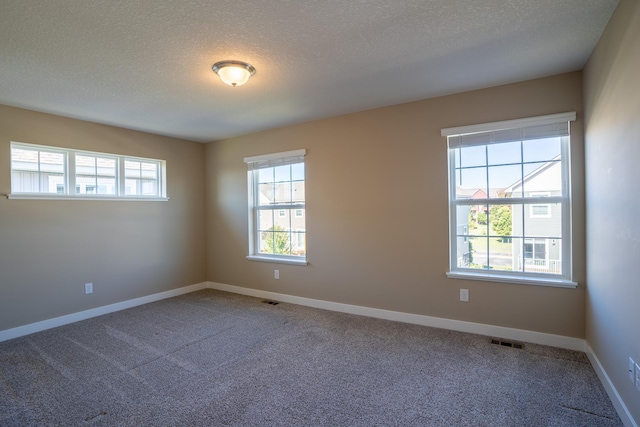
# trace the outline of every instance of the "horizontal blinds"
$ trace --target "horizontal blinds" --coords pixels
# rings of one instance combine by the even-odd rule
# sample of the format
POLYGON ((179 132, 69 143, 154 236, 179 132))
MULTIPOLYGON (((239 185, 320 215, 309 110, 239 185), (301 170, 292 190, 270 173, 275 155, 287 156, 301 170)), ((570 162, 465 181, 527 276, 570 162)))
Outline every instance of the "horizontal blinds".
POLYGON ((248 165, 249 170, 253 170, 279 166, 304 162, 304 157, 306 154, 306 149, 301 149, 299 150, 295 150, 284 152, 250 157, 244 158, 244 162, 248 165))
POLYGON ((457 148, 501 143, 568 136, 570 131, 569 121, 575 120, 575 113, 565 113, 555 115, 501 122, 447 129, 442 129, 442 135, 448 137, 449 148, 457 148))

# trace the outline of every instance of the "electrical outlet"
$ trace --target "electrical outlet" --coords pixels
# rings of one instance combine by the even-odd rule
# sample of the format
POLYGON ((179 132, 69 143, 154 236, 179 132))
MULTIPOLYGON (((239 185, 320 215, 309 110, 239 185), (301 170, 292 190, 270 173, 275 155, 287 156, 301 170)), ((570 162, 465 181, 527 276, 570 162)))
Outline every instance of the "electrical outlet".
POLYGON ((628 372, 629 380, 633 383, 635 383, 635 376, 634 371, 635 363, 633 359, 631 358, 629 358, 628 372))
POLYGON ((635 365, 635 385, 638 391, 640 391, 640 364, 639 366, 637 362, 635 365))
POLYGON ((279 279, 279 270, 275 269, 274 272, 274 279, 279 279))
POLYGON ((460 289, 460 301, 465 302, 469 302, 469 290, 467 289, 460 289))
POLYGON ((93 283, 85 283, 85 294, 89 294, 93 293, 93 283))

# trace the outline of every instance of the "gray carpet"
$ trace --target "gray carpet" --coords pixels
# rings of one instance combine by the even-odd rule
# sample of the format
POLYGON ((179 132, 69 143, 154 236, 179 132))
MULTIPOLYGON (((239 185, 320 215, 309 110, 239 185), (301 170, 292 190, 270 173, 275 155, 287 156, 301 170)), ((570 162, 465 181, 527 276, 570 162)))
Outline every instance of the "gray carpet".
POLYGON ((48 425, 77 426, 488 426, 619 426, 623 425, 584 353, 528 344, 521 350, 490 344, 488 337, 331 312, 288 304, 270 305, 254 298, 210 290, 205 290, 115 313, 0 343, 0 426, 48 425))

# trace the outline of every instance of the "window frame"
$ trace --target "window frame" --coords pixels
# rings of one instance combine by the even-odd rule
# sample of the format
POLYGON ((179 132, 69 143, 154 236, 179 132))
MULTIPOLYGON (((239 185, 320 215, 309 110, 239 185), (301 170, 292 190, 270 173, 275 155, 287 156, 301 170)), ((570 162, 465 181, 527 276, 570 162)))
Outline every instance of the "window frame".
MULTIPOLYGON (((261 211, 273 211, 273 215, 279 215, 282 210, 289 212, 288 218, 292 219, 298 209, 306 210, 306 149, 299 149, 284 152, 261 155, 243 158, 248 168, 247 176, 248 190, 248 254, 245 258, 252 261, 268 262, 297 265, 308 265, 307 254, 306 217, 304 220, 305 224, 304 233, 305 253, 302 257, 297 255, 267 254, 260 252, 260 244, 259 215, 261 211), (275 205, 260 205, 259 176, 259 170, 281 166, 299 164, 305 164, 304 186, 305 190, 305 200, 301 203, 283 203, 275 205)), ((299 242, 299 233, 296 229, 295 243, 299 242)), ((291 228, 285 227, 285 231, 292 233, 291 228)), ((290 238, 292 243, 294 238, 291 234, 290 238)))
POLYGON ((100 200, 157 201, 168 201, 169 199, 166 194, 166 160, 99 152, 73 149, 12 141, 10 142, 11 182, 12 192, 6 195, 8 199, 40 199, 63 200, 100 200), (49 152, 62 154, 64 159, 63 172, 63 183, 57 185, 55 190, 59 191, 59 185, 64 185, 64 192, 22 192, 14 190, 14 177, 13 148, 42 152, 49 152), (95 187, 96 193, 99 191, 97 164, 97 159, 110 159, 115 161, 115 192, 106 194, 90 194, 80 192, 80 184, 78 184, 78 177, 84 175, 77 170, 76 156, 94 157, 96 161, 95 187), (125 195, 125 161, 141 162, 155 165, 157 190, 154 195, 125 195))
MULTIPOLYGON (((571 213, 572 209, 570 180, 571 176, 570 139, 570 122, 576 119, 576 112, 558 114, 451 128, 441 129, 441 135, 447 138, 448 165, 449 225, 449 271, 445 274, 450 278, 539 285, 570 288, 575 288, 578 284, 572 280, 572 234, 571 213), (452 148, 451 139, 471 134, 479 134, 530 128, 555 124, 566 125, 567 135, 554 135, 561 138, 561 154, 560 158, 562 195, 545 197, 542 204, 539 196, 535 197, 522 195, 511 199, 488 197, 482 200, 457 198, 456 189, 456 160, 454 151, 459 148, 452 148), (459 236, 456 231, 459 226, 457 207, 466 205, 470 206, 479 204, 487 205, 490 211, 492 206, 505 205, 521 205, 523 210, 526 206, 549 204, 549 216, 551 216, 551 204, 557 204, 561 206, 562 274, 522 271, 506 271, 458 266, 458 252, 459 236)), ((535 236, 523 235, 520 255, 524 261, 524 240, 535 236)), ((492 142, 476 144, 485 147, 498 142, 491 139, 492 142)), ((520 164, 525 165, 525 160, 520 158, 520 164)), ((548 246, 544 255, 548 257, 548 246)), ((531 139, 544 139, 542 137, 531 139)))

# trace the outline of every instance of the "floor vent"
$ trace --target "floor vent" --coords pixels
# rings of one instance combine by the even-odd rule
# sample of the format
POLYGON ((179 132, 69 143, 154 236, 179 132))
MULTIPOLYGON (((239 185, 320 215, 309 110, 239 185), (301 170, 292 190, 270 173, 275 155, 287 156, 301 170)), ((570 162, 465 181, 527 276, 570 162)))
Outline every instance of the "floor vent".
POLYGON ((274 306, 279 304, 279 302, 275 301, 265 300, 261 302, 271 305, 275 305, 274 306))
POLYGON ((491 344, 504 346, 505 347, 509 347, 517 349, 524 349, 524 344, 515 342, 506 341, 498 339, 492 338, 490 341, 491 344))

